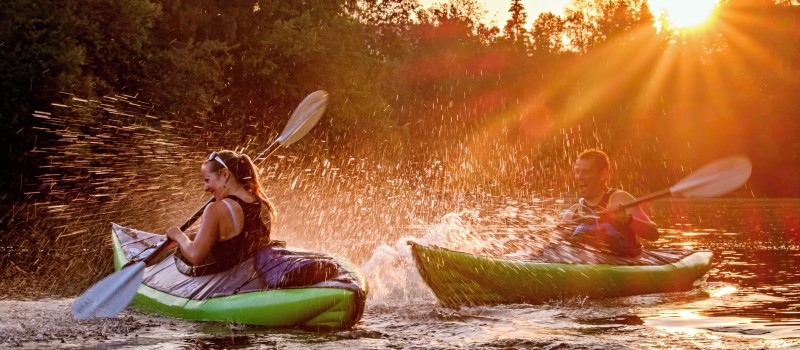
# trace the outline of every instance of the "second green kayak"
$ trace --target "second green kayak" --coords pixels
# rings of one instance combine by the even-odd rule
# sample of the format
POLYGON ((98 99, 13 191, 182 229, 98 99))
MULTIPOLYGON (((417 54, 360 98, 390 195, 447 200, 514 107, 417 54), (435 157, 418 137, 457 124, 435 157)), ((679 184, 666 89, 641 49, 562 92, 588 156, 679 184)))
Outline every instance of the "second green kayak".
POLYGON ((482 256, 409 242, 416 265, 421 276, 440 301, 449 306, 490 304, 541 303, 566 297, 582 296, 597 298, 668 292, 687 291, 709 271, 713 254, 709 251, 697 251, 677 250, 648 252, 645 258, 634 261, 616 261, 612 263, 585 263, 547 262, 482 256))

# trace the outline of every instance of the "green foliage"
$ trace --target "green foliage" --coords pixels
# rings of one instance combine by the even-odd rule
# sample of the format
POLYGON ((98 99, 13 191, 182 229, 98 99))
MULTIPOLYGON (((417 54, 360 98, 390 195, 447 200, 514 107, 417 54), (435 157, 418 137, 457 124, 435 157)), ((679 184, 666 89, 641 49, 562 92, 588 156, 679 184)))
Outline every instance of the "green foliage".
POLYGON ((70 90, 87 94, 93 77, 82 75, 82 67, 86 61, 87 51, 80 46, 77 39, 73 34, 76 29, 78 20, 74 15, 74 6, 68 2, 64 4, 58 1, 41 1, 32 3, 27 1, 10 1, 0 7, 0 65, 0 99, 2 106, 3 127, 14 131, 25 124, 34 108, 42 108, 57 98, 58 90, 70 90), (57 7, 63 8, 63 13, 52 9, 57 7))
POLYGON ((81 2, 75 7, 76 16, 79 20, 77 28, 78 32, 73 34, 80 46, 86 51, 87 60, 83 73, 95 78, 94 92, 101 95, 114 91, 126 91, 135 92, 142 75, 142 63, 150 53, 150 33, 156 19, 160 14, 160 7, 146 0, 103 0, 85 3, 81 2))
POLYGON ((209 40, 197 43, 192 41, 180 45, 176 45, 169 50, 157 51, 146 62, 146 74, 143 80, 144 97, 158 106, 164 111, 174 112, 178 119, 189 120, 199 115, 201 120, 207 118, 214 109, 220 105, 224 89, 229 83, 226 73, 232 61, 228 48, 225 44, 215 40, 209 40))
POLYGON ((80 2, 73 0, 35 2, 10 0, 0 10, 0 42, 4 43, 0 54, 0 71, 3 75, 0 84, 3 119, 9 118, 11 123, 1 123, 12 128, 28 125, 30 113, 35 109, 49 110, 49 103, 59 100, 59 92, 64 91, 89 96, 105 93, 110 90, 123 90, 131 86, 141 74, 138 68, 149 43, 150 28, 160 9, 146 0, 80 2))

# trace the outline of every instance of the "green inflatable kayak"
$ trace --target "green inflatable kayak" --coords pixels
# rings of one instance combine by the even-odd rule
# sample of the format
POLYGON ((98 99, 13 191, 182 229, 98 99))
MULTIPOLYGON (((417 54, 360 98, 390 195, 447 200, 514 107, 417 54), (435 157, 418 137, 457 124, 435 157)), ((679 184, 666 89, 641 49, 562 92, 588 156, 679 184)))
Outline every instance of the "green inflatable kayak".
MULTIPOLYGON (((275 246, 259 253, 269 253, 266 258, 254 258, 223 272, 192 277, 182 273, 177 269, 182 262, 171 253, 159 262, 145 269, 144 280, 130 306, 142 311, 177 318, 269 326, 299 326, 317 328, 343 328, 352 326, 361 318, 365 305, 367 289, 364 277, 354 266, 343 258, 315 253, 300 249, 275 246)), ((113 224, 112 229, 114 264, 117 271, 131 260, 141 260, 166 238, 162 236, 113 224)))
POLYGON ((475 255, 433 246, 426 246, 413 242, 409 242, 418 271, 439 300, 448 306, 491 304, 540 303, 567 297, 588 297, 597 298, 668 292, 687 291, 709 271, 713 254, 709 251, 668 250, 660 251, 646 251, 638 258, 624 258, 585 251, 579 255, 574 247, 564 246, 562 252, 572 250, 571 253, 525 257, 494 257, 475 255))

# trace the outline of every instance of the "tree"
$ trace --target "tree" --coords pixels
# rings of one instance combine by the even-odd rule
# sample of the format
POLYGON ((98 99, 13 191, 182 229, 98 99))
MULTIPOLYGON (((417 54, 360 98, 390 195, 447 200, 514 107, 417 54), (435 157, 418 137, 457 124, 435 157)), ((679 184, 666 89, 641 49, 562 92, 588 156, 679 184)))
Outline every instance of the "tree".
POLYGON ((525 28, 527 24, 527 14, 521 0, 512 0, 511 5, 508 12, 512 15, 507 21, 503 32, 505 39, 517 52, 525 52, 529 45, 527 31, 525 28))
POLYGON ((83 68, 83 74, 94 78, 94 92, 102 95, 112 92, 124 92, 137 93, 140 87, 143 63, 151 53, 151 32, 156 20, 161 14, 161 7, 147 0, 100 0, 86 3, 78 1, 76 8, 77 24, 76 31, 70 34, 86 52, 87 59, 83 68))
POLYGON ((229 46, 217 40, 209 40, 198 42, 191 40, 185 43, 174 43, 165 49, 155 50, 145 64, 145 71, 142 76, 142 99, 149 101, 158 107, 161 112, 172 115, 174 119, 187 121, 193 120, 200 124, 209 118, 213 111, 223 103, 225 97, 224 90, 232 82, 227 74, 233 62, 229 46))
POLYGON ((634 29, 644 29, 654 32, 654 18, 648 6, 647 0, 576 0, 570 7, 565 10, 565 29, 570 42, 570 47, 577 52, 585 52, 594 47, 622 35, 631 35, 634 29))
POLYGON ((647 0, 604 0, 593 3, 595 14, 594 19, 597 29, 595 42, 604 42, 621 35, 624 33, 631 33, 633 30, 646 27, 653 28, 654 18, 649 8, 647 0))
POLYGON ((6 43, 0 53, 0 70, 3 74, 0 84, 0 98, 2 105, 1 115, 10 122, 1 123, 12 129, 26 124, 30 113, 35 109, 49 109, 49 104, 59 99, 59 92, 70 92, 90 96, 134 85, 140 63, 145 57, 144 50, 149 42, 149 30, 161 9, 145 0, 111 1, 96 1, 86 4, 76 0, 55 1, 49 0, 33 2, 10 0, 0 10, 0 42, 6 43))
POLYGON ((595 45, 594 39, 596 30, 594 23, 592 23, 589 15, 583 11, 577 9, 567 8, 565 11, 565 19, 564 23, 565 33, 568 39, 570 50, 580 53, 585 53, 592 47, 595 45))
MULTIPOLYGON (((0 146, 0 153, 9 158, 6 171, 13 169, 25 175, 12 177, 13 181, 30 182, 34 181, 38 165, 45 163, 27 151, 35 147, 49 146, 47 137, 39 137, 30 131, 37 123, 32 114, 35 110, 50 111, 52 103, 62 102, 63 98, 72 94, 92 98, 112 90, 137 92, 142 62, 146 60, 150 40, 149 31, 160 12, 160 8, 146 0, 101 0, 89 2, 70 0, 57 1, 51 0, 36 1, 8 0, 0 9, 0 108, 0 136, 4 141, 0 146)), ((19 190, 20 184, 1 183, 19 190)))
POLYGON ((565 29, 565 21, 560 17, 550 12, 546 12, 539 15, 534 23, 531 31, 533 52, 553 55, 561 53, 564 49, 565 29))

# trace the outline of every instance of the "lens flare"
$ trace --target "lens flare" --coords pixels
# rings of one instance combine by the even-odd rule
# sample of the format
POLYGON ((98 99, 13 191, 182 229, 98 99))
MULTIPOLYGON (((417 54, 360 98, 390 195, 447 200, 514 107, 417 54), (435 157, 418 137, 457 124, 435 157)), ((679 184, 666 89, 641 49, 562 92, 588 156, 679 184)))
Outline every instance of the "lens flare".
POLYGON ((653 14, 657 17, 664 17, 668 25, 677 29, 692 29, 701 28, 713 18, 718 5, 718 0, 649 0, 649 4, 653 14))

